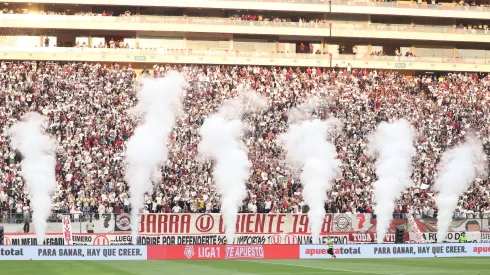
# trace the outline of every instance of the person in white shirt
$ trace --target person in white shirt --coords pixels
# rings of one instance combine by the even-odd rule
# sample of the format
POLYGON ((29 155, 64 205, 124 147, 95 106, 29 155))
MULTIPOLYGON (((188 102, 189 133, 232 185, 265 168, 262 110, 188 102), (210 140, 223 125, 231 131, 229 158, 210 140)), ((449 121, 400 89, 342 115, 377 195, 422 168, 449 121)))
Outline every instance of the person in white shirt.
POLYGON ((211 201, 208 201, 206 204, 206 213, 211 213, 212 211, 212 209, 213 205, 211 201))
POLYGON ((175 213, 181 213, 181 207, 177 204, 172 208, 172 212, 175 213))
POLYGON ((98 208, 98 212, 100 216, 101 215, 106 214, 106 208, 104 204, 102 203, 101 203, 98 208))
POLYGON ((26 221, 30 221, 30 207, 26 205, 24 205, 23 208, 24 220, 26 221))
POLYGON ((94 233, 94 224, 92 220, 93 219, 89 219, 89 220, 86 225, 87 234, 88 233, 94 233))
POLYGON ((255 204, 252 200, 250 203, 249 201, 248 207, 248 211, 251 213, 255 213, 257 212, 257 208, 256 203, 255 204))

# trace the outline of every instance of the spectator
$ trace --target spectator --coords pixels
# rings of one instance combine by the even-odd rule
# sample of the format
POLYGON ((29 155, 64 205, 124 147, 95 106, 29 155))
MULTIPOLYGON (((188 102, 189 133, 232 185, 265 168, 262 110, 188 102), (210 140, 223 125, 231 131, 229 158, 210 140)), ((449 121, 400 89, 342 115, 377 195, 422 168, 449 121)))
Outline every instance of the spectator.
POLYGON ((28 220, 27 219, 24 223, 23 229, 24 233, 29 233, 30 231, 30 225, 28 220))
POLYGON ((87 233, 94 233, 94 224, 92 219, 91 217, 87 223, 86 222, 86 227, 87 233))
MULTIPOLYGON (((277 135, 287 130, 287 111, 311 96, 328 97, 327 103, 314 112, 321 119, 333 114, 345 123, 344 132, 336 135, 334 140, 342 166, 342 174, 333 184, 325 204, 326 211, 337 213, 372 213, 373 192, 372 183, 376 177, 372 160, 366 155, 367 137, 381 121, 403 117, 410 121, 419 134, 416 142, 417 154, 413 160, 413 187, 407 189, 393 211, 400 214, 412 213, 417 217, 433 217, 437 215, 432 187, 440 158, 445 150, 462 140, 470 128, 476 129, 489 154, 489 125, 490 76, 454 73, 439 79, 432 76, 405 77, 397 72, 350 68, 350 72, 337 66, 334 70, 311 67, 303 69, 286 67, 161 65, 146 73, 161 78, 169 69, 177 69, 193 81, 184 98, 186 116, 178 122, 171 135, 169 146, 169 159, 161 172, 162 183, 155 187, 155 192, 145 198, 145 213, 219 212, 220 199, 212 178, 212 164, 196 161, 199 128, 206 115, 219 108, 223 100, 237 95, 237 85, 244 84, 269 98, 269 111, 261 115, 253 115, 244 117, 253 129, 244 138, 253 166, 251 177, 247 185, 247 194, 241 212, 303 213, 309 210, 303 199, 301 185, 284 163, 284 153, 276 141, 277 135)), ((11 148, 4 131, 26 112, 35 111, 47 116, 49 123, 48 131, 57 142, 57 188, 52 202, 55 213, 72 213, 74 220, 81 220, 80 214, 91 215, 130 212, 128 189, 123 177, 124 167, 123 163, 125 146, 136 126, 126 111, 137 102, 135 90, 138 85, 136 73, 129 67, 85 63, 13 62, 2 61, 0 65, 0 124, 3 130, 0 134, 0 205, 4 220, 8 218, 7 211, 15 214, 10 222, 23 221, 24 209, 31 211, 26 187, 20 175, 20 157, 11 148)), ((489 215, 489 179, 476 179, 474 185, 461 197, 457 212, 460 217, 489 215)))

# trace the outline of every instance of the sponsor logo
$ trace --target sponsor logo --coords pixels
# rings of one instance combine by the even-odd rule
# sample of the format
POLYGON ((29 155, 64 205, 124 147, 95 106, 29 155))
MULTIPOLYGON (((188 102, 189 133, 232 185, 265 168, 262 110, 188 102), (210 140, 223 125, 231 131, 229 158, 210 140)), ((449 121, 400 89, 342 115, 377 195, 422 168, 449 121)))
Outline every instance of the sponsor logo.
POLYGON ((284 244, 296 244, 300 243, 298 241, 298 237, 295 235, 289 234, 284 237, 284 244))
POLYGON ((202 214, 196 219, 195 226, 198 231, 202 233, 206 233, 210 231, 214 228, 214 220, 212 215, 208 214, 202 214))
POLYGON ((270 239, 270 243, 273 244, 280 244, 282 240, 282 237, 281 236, 276 234, 277 235, 273 235, 270 239))
MULTIPOLYGON (((333 250, 334 254, 345 255, 346 255, 353 254, 351 255, 361 254, 361 250, 360 247, 351 247, 347 248, 343 247, 341 248, 334 248, 333 250)), ((310 256, 321 255, 327 255, 329 251, 325 248, 309 248, 305 250, 305 254, 310 256)))
POLYGON ((337 228, 335 228, 339 231, 346 231, 350 230, 351 222, 350 218, 348 215, 344 214, 337 214, 339 215, 335 215, 334 222, 337 228))
POLYGON ((473 249, 473 253, 474 252, 478 254, 485 253, 490 253, 490 247, 474 247, 473 249))
POLYGON ((24 250, 22 248, 18 249, 10 248, 0 248, 0 256, 24 256, 24 250))
POLYGON ((130 215, 126 213, 122 213, 124 214, 117 215, 116 220, 116 224, 117 228, 121 231, 126 231, 130 230, 131 225, 130 222, 130 215))
POLYGON ((104 246, 106 245, 110 245, 110 242, 108 238, 104 235, 97 235, 97 236, 93 241, 93 245, 100 245, 104 246))
POLYGON ((229 259, 248 258, 258 258, 263 259, 264 257, 264 250, 263 246, 238 246, 234 245, 236 246, 227 246, 226 249, 225 259, 229 259))
POLYGON ((194 247, 192 246, 186 246, 184 250, 184 255, 189 259, 191 259, 195 254, 194 247))

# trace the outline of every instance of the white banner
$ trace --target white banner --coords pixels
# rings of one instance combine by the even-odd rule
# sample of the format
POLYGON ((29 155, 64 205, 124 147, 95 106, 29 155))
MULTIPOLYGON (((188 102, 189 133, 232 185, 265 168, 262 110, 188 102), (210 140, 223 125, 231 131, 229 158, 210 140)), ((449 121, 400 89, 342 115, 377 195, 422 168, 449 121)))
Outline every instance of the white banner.
POLYGON ((417 244, 418 243, 425 243, 425 241, 422 235, 416 222, 411 214, 406 214, 407 219, 409 222, 410 226, 412 229, 414 234, 415 234, 417 244))
MULTIPOLYGON (((137 244, 144 245, 213 245, 226 244, 226 240, 225 235, 221 234, 195 235, 165 235, 148 234, 138 236, 137 244)), ((234 244, 254 244, 258 245, 265 244, 310 244, 312 240, 311 235, 283 234, 268 235, 264 234, 258 235, 245 235, 235 235, 234 244)), ((100 234, 74 233, 69 243, 72 245, 132 245, 131 233, 100 234)), ((35 234, 6 234, 4 238, 5 245, 38 245, 35 234)), ((336 244, 349 244, 349 234, 333 234, 323 235, 314 243, 321 243, 326 244, 328 236, 331 236, 336 244)), ((68 245, 63 234, 48 234, 44 244, 47 245, 68 245)))
MULTIPOLYGON (((138 238, 138 244, 145 245, 185 245, 192 244, 213 245, 226 244, 226 239, 224 234, 184 234, 174 235, 152 234, 140 234, 138 238)), ((312 244, 312 239, 311 235, 301 234, 235 234, 234 244, 312 244)), ((128 245, 132 244, 131 234, 128 232, 120 233, 72 233, 69 244, 74 245, 128 245)), ((319 240, 313 242, 317 244, 321 243, 326 244, 328 236, 332 237, 335 244, 344 244, 377 243, 376 233, 329 233, 320 236, 319 240)), ((36 235, 32 233, 25 234, 21 233, 10 234, 8 232, 4 237, 4 241, 5 245, 42 245, 37 243, 36 235)), ((43 245, 67 245, 68 244, 63 233, 48 233, 43 245)), ((467 232, 468 242, 486 242, 490 243, 490 232, 467 232)), ((448 232, 448 242, 458 242, 461 232, 448 232)), ((433 233, 424 233, 425 242, 434 244, 436 233, 433 233)), ((405 242, 418 242, 414 233, 406 234, 405 242)), ((385 243, 394 243, 394 234, 388 234, 384 240, 385 243)))
POLYGON ((63 228, 63 235, 65 242, 66 245, 72 245, 71 241, 72 239, 72 234, 70 217, 69 215, 65 215, 62 220, 63 228))
MULTIPOLYGON (((490 250, 487 244, 475 243, 463 243, 461 244, 375 244, 353 245, 342 245, 334 246, 333 251, 338 259, 368 258, 373 258, 377 259, 386 258, 417 258, 440 257, 459 257, 482 256, 489 256, 490 250)), ((331 255, 329 255, 326 247, 319 245, 300 245, 300 259, 331 259, 331 255)))
POLYGON ((110 247, 82 247, 50 246, 13 246, 6 248, 0 248, 0 261, 5 260, 41 260, 45 261, 49 260, 62 261, 71 260, 69 261, 92 260, 147 260, 148 258, 146 246, 135 246, 110 247))
MULTIPOLYGON (((484 242, 482 243, 490 242, 490 232, 466 232, 465 231, 468 242, 484 242)), ((463 232, 448 232, 447 237, 445 241, 451 243, 459 242, 459 239, 462 233, 463 232)), ((436 243, 436 238, 437 232, 425 232, 424 234, 423 232, 423 237, 427 243, 436 243)), ((416 238, 413 233, 410 233, 410 238, 411 240, 416 238)), ((442 242, 439 240, 437 240, 438 242, 442 242)))

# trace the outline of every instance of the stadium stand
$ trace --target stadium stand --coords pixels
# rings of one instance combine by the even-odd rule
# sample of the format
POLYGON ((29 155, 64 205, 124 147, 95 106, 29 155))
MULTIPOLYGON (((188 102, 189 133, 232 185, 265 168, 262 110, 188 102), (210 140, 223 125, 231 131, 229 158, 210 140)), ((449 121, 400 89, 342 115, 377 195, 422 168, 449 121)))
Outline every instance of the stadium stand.
MULTIPOLYGON (((219 212, 219 200, 211 176, 211 163, 201 164, 195 160, 199 138, 197 132, 205 116, 218 108, 223 100, 235 95, 237 86, 244 83, 270 99, 269 112, 247 118, 254 129, 245 139, 253 165, 253 173, 248 184, 248 194, 241 211, 264 213, 271 212, 302 213, 307 211, 301 193, 301 184, 293 178, 282 160, 284 153, 274 138, 287 129, 287 111, 312 95, 323 97, 329 102, 315 112, 318 117, 336 116, 345 122, 344 132, 336 137, 335 143, 343 164, 341 177, 336 180, 325 207, 330 213, 372 213, 372 183, 375 177, 372 161, 365 155, 366 137, 379 122, 394 118, 408 118, 419 134, 413 174, 414 187, 407 190, 397 204, 394 214, 413 213, 416 218, 437 216, 432 190, 438 162, 444 150, 460 141, 468 131, 475 130, 484 141, 485 149, 489 153, 489 124, 490 76, 481 72, 490 70, 490 52, 485 44, 490 41, 488 34, 488 2, 452 4, 451 3, 344 1, 267 1, 267 11, 260 11, 255 1, 242 1, 243 9, 233 1, 197 1, 193 3, 161 2, 150 13, 148 7, 131 5, 129 1, 106 1, 108 6, 97 6, 97 1, 85 0, 76 7, 69 3, 45 4, 40 1, 4 1, 0 32, 0 120, 2 130, 0 141, 0 218, 5 222, 20 222, 31 210, 19 168, 20 156, 10 149, 5 130, 27 111, 37 111, 49 117, 49 132, 58 141, 57 190, 53 204, 54 212, 80 215, 129 212, 128 188, 124 182, 122 162, 125 145, 135 126, 128 117, 127 110, 136 102, 135 91, 140 74, 159 77, 172 68, 179 70, 193 83, 185 98, 186 117, 179 122, 171 137, 171 156, 162 173, 162 183, 146 201, 146 212, 219 212), (211 6, 218 3, 226 10, 199 10, 203 4, 211 6), (290 16, 291 7, 297 7, 300 15, 290 16), (435 71, 454 71, 449 74, 435 71)), ((455 218, 490 217, 489 179, 479 179, 462 197, 455 218)))
MULTIPOLYGON (((431 190, 438 160, 445 149, 457 142, 474 126, 484 141, 488 153, 489 114, 487 102, 490 98, 490 75, 453 74, 439 79, 429 76, 411 78, 397 73, 372 70, 333 70, 314 68, 305 69, 226 66, 177 66, 191 80, 198 80, 187 93, 185 104, 187 115, 176 127, 171 138, 171 156, 162 175, 162 183, 151 197, 146 198, 148 212, 219 212, 219 200, 212 182, 210 163, 203 165, 195 161, 198 138, 197 131, 205 115, 217 108, 223 100, 234 95, 238 84, 247 84, 269 98, 271 105, 268 113, 248 118, 255 130, 246 138, 254 168, 248 187, 248 193, 242 212, 285 212, 300 213, 305 210, 299 182, 293 179, 282 161, 283 153, 274 138, 277 134, 286 131, 287 110, 312 95, 327 97, 329 104, 317 111, 320 118, 330 114, 340 118, 346 123, 344 133, 336 137, 336 146, 343 163, 343 174, 335 183, 326 206, 329 212, 372 212, 371 184, 375 176, 371 161, 365 154, 366 136, 380 122, 389 118, 407 117, 418 131, 417 154, 414 160, 414 188, 407 190, 399 202, 395 213, 411 212, 418 216, 434 216, 436 211, 431 190)), ((2 104, 0 108, 2 128, 5 129, 26 111, 38 111, 49 117, 49 131, 59 143, 57 168, 58 187, 53 204, 55 211, 75 213, 118 213, 129 210, 128 193, 122 175, 122 161, 125 144, 134 127, 125 112, 136 100, 134 92, 136 74, 132 69, 116 65, 106 68, 99 64, 75 63, 2 63, 0 75, 2 104)), ((0 197, 3 213, 12 212, 20 214, 29 211, 27 198, 19 170, 20 156, 9 149, 7 137, 1 135, 1 176, 3 185, 0 197)), ((477 216, 490 214, 488 179, 479 179, 461 199, 458 215, 477 216)), ((173 66, 155 66, 152 74, 158 77, 173 66)))

